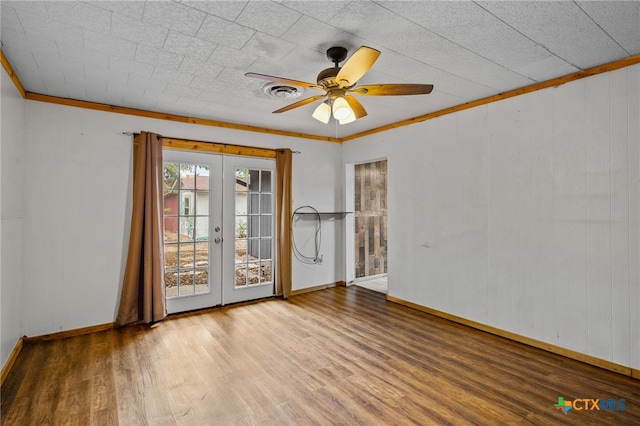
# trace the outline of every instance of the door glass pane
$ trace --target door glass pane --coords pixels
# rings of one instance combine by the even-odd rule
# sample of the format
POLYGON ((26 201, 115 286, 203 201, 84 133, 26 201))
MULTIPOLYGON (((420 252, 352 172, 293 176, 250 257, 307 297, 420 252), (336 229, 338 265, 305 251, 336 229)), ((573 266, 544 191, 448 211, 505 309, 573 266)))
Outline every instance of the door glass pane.
POLYGON ((263 282, 271 282, 272 280, 272 266, 271 268, 272 262, 270 261, 263 261, 261 262, 260 277, 260 281, 263 282))
POLYGON ((188 242, 193 241, 194 219, 191 217, 186 217, 180 216, 179 221, 180 225, 178 238, 180 242, 188 242))
POLYGON ((208 216, 196 216, 195 219, 195 225, 194 234, 196 242, 205 242, 209 240, 209 228, 208 223, 209 225, 209 220, 208 216))
POLYGON ((261 238, 260 241, 260 251, 261 257, 259 257, 263 260, 272 258, 271 251, 272 245, 273 243, 271 239, 265 238, 261 238))
POLYGON ((247 169, 237 169, 236 172, 236 192, 245 192, 249 189, 247 188, 248 184, 249 178, 247 169))
POLYGON ((265 170, 264 169, 261 173, 261 192, 264 193, 271 192, 271 171, 265 170))
POLYGON ((194 266, 197 268, 207 267, 209 264, 209 245, 206 241, 204 242, 199 242, 195 244, 195 261, 194 266))
POLYGON ((194 165, 195 171, 195 190, 200 191, 209 192, 209 166, 205 165, 194 165))
POLYGON ((247 196, 249 196, 247 207, 248 209, 247 213, 252 214, 259 214, 260 210, 260 195, 256 193, 251 193, 247 196))
POLYGON ((180 171, 180 188, 187 190, 193 190, 195 187, 195 183, 194 179, 195 173, 195 165, 191 164, 181 164, 180 171))
POLYGON ((194 258, 195 248, 193 243, 185 243, 183 244, 179 244, 179 269, 194 269, 194 258))
POLYGON ((247 260, 247 240, 238 238, 235 242, 235 257, 236 261, 246 262, 247 260))
POLYGON ((271 194, 262 194, 260 195, 261 199, 261 212, 264 213, 272 213, 271 208, 272 204, 271 199, 271 194))
POLYGON ((248 191, 255 192, 259 192, 260 190, 260 172, 259 170, 247 169, 243 169, 241 170, 246 170, 246 173, 248 177, 248 191))
POLYGON ((173 270, 165 269, 165 293, 166 297, 174 297, 178 295, 177 293, 178 289, 177 285, 178 279, 178 274, 177 270, 173 270))
POLYGON ((255 261, 257 262, 252 262, 248 263, 248 284, 251 285, 259 284, 259 277, 260 271, 259 269, 260 265, 259 261, 255 261))
POLYGON ((247 196, 246 192, 242 191, 243 192, 236 192, 236 208, 235 210, 236 214, 241 215, 247 214, 247 196))
POLYGON ((191 216, 195 214, 195 195, 194 191, 188 190, 180 191, 181 195, 180 200, 179 214, 183 216, 191 216))
POLYGON ((165 291, 168 298, 177 297, 209 292, 209 217, 209 166, 176 162, 168 162, 164 164, 163 191, 165 279, 165 291))
POLYGON ((206 268, 195 268, 195 293, 209 293, 209 271, 208 267, 206 268))
POLYGON ((171 217, 165 216, 164 221, 164 239, 165 243, 176 242, 178 241, 178 217, 171 217))
POLYGON ((188 271, 182 271, 179 275, 179 283, 178 294, 179 296, 192 295, 194 294, 194 273, 193 269, 188 271))
POLYGON ((236 218, 235 267, 236 287, 260 285, 272 282, 272 268, 271 257, 273 241, 272 237, 273 227, 273 198, 270 192, 272 185, 272 171, 266 171, 248 168, 250 169, 236 169, 236 177, 242 176, 247 187, 236 184, 236 218))
POLYGON ((241 287, 246 286, 247 282, 247 267, 246 263, 237 263, 235 266, 235 286, 237 287, 241 287))
POLYGON ((272 215, 268 214, 260 216, 260 237, 267 238, 271 237, 272 235, 272 215))
POLYGON ((247 217, 245 216, 237 215, 236 218, 236 238, 246 238, 248 234, 247 233, 247 217))

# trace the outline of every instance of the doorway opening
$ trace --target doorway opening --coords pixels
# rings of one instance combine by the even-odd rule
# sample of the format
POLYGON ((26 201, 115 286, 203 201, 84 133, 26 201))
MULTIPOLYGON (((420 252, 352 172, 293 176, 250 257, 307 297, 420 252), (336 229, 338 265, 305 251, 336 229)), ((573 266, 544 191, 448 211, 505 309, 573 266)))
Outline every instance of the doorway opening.
POLYGON ((387 159, 373 162, 354 165, 354 284, 385 293, 388 293, 387 272, 387 159))

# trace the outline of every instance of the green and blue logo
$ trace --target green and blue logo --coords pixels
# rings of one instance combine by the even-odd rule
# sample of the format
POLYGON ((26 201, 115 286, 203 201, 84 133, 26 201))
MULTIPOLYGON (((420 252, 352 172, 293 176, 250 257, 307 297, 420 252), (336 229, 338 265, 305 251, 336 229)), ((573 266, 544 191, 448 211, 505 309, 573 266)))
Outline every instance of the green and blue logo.
POLYGON ((601 398, 595 399, 589 398, 585 398, 570 400, 565 400, 564 397, 560 396, 557 403, 553 405, 559 410, 566 414, 572 409, 579 411, 602 411, 606 410, 615 411, 623 411, 627 408, 625 399, 609 399, 601 398))

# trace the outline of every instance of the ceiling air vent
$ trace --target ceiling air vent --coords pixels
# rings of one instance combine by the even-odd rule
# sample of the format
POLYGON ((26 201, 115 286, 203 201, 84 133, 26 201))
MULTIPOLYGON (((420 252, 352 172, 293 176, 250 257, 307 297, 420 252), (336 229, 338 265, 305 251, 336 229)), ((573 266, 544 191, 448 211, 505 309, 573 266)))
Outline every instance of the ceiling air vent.
POLYGON ((300 97, 304 93, 305 89, 301 87, 297 87, 280 83, 266 83, 263 89, 264 93, 271 97, 287 100, 294 99, 300 97))

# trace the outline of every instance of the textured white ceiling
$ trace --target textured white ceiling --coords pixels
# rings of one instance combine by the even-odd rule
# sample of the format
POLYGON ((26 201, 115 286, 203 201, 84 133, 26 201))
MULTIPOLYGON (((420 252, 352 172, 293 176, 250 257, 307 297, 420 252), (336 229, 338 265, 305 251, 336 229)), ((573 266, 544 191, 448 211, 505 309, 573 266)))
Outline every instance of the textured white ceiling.
MULTIPOLYGON (((283 1, 1 1, 0 37, 2 49, 28 92, 141 109, 324 136, 342 137, 631 56, 640 54, 640 1, 476 1, 283 1), (326 49, 337 44, 352 52, 362 44, 381 50, 381 57, 359 83, 431 83, 436 87, 430 95, 359 98, 370 115, 347 125, 323 124, 310 117, 318 102, 280 114, 271 112, 293 102, 269 97, 261 90, 265 82, 243 76, 249 71, 316 83, 317 72, 332 65, 325 56, 326 49)), ((309 88, 302 97, 323 93, 309 88)))

